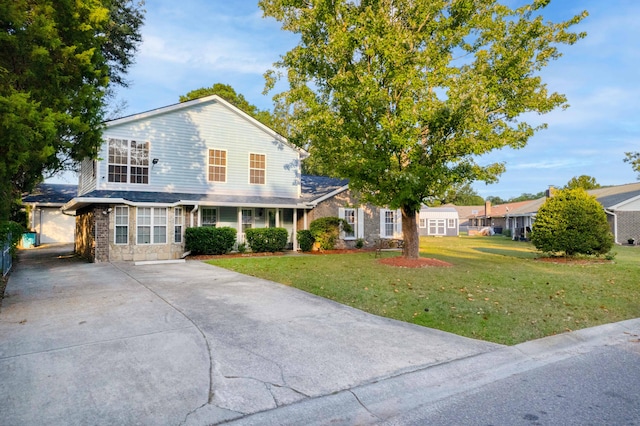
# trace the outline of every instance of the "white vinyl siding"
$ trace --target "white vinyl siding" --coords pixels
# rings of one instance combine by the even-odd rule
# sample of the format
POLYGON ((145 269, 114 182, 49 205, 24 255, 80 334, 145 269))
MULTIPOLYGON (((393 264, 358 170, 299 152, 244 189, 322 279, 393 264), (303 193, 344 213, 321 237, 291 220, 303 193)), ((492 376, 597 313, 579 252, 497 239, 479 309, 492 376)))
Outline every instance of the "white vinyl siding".
POLYGON ((121 244, 125 245, 128 244, 129 222, 129 208, 126 206, 116 206, 115 209, 115 237, 114 235, 115 244, 121 244))
MULTIPOLYGON (((150 143, 150 159, 159 159, 149 167, 149 183, 143 187, 146 192, 166 192, 168 187, 175 193, 207 194, 298 198, 300 193, 300 153, 277 136, 268 132, 257 123, 213 99, 209 102, 197 103, 182 109, 180 105, 160 114, 149 113, 108 123, 104 131, 105 138, 146 141, 150 143), (226 180, 224 184, 209 181, 209 153, 211 149, 226 151, 226 180), (249 152, 265 155, 266 164, 264 185, 249 184, 249 152)), ((96 189, 125 190, 140 190, 141 186, 123 182, 108 182, 108 152, 106 141, 98 155, 105 160, 99 161, 96 189)))
POLYGON ((163 244, 167 242, 167 219, 166 208, 149 208, 137 207, 137 222, 136 226, 137 244, 163 244))

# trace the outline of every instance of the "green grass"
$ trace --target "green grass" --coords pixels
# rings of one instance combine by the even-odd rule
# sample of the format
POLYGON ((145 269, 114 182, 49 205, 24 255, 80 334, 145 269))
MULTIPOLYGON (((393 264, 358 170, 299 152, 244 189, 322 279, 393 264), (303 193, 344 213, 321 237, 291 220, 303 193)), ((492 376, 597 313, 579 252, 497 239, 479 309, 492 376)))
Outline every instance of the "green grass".
MULTIPOLYGON (((500 237, 462 237, 458 238, 421 238, 421 255, 447 261, 452 267, 408 269, 380 265, 372 252, 349 254, 213 259, 209 263, 243 273, 279 282, 371 313, 479 339, 510 345, 571 330, 640 317, 640 298, 638 292, 640 281, 640 250, 633 247, 614 247, 617 255, 613 263, 587 264, 556 264, 534 260, 539 256, 529 243, 516 242, 500 237)), ((395 252, 383 256, 396 256, 395 252)))

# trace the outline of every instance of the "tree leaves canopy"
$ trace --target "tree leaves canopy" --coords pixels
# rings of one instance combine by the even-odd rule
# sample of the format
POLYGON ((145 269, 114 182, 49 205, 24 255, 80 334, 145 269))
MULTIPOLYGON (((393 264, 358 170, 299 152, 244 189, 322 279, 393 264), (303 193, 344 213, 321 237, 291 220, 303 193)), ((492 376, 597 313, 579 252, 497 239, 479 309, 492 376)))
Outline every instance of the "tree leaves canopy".
POLYGON ((300 43, 275 64, 284 74, 273 71, 266 75, 268 87, 285 75, 289 83, 289 90, 276 96, 277 103, 287 106, 296 119, 289 139, 308 147, 312 157, 320 158, 332 175, 349 178, 351 187, 376 204, 416 212, 424 199, 441 196, 451 185, 476 180, 494 182, 505 166, 499 163, 482 166, 476 163, 475 157, 506 146, 520 149, 540 126, 534 127, 518 118, 526 112, 546 113, 566 103, 563 94, 549 93, 537 72, 560 55, 558 44, 572 44, 585 35, 568 32, 569 27, 586 16, 586 12, 566 22, 546 23, 538 13, 549 1, 540 0, 514 10, 493 0, 356 0, 261 0, 259 4, 265 15, 280 20, 284 29, 300 35, 300 43))
POLYGON ((20 197, 21 192, 28 191, 46 174, 72 168, 85 157, 95 157, 101 142, 101 124, 105 110, 106 96, 111 84, 127 85, 123 75, 131 64, 137 45, 141 41, 139 30, 143 20, 141 4, 126 0, 13 0, 0 3, 0 141, 0 219, 6 219, 9 205, 20 197))
POLYGON ((571 178, 565 187, 565 189, 574 189, 581 188, 585 190, 600 188, 600 184, 598 184, 595 178, 587 175, 583 175, 571 178))

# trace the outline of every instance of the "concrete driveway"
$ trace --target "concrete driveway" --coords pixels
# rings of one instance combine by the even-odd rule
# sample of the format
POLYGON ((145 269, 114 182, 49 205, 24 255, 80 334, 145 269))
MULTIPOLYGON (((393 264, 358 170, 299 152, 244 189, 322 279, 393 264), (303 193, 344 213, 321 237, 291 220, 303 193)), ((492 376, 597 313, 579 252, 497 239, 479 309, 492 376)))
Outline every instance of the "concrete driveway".
POLYGON ((467 357, 495 349, 499 346, 374 316, 283 285, 242 275, 195 261, 183 263, 136 266, 130 263, 87 264, 71 256, 71 246, 51 246, 23 251, 9 281, 0 313, 0 420, 4 425, 60 424, 205 424, 216 423, 325 395, 463 357, 467 357))
POLYGON ((483 370, 507 359, 521 362, 527 347, 514 358, 510 348, 374 316, 283 285, 242 275, 195 261, 183 263, 136 266, 130 263, 88 264, 70 256, 70 246, 53 246, 23 251, 9 281, 0 312, 0 422, 4 425, 97 425, 101 424, 202 425, 230 422, 240 424, 357 424, 378 423, 418 404, 422 398, 453 392, 452 381, 479 383, 487 377, 483 370))

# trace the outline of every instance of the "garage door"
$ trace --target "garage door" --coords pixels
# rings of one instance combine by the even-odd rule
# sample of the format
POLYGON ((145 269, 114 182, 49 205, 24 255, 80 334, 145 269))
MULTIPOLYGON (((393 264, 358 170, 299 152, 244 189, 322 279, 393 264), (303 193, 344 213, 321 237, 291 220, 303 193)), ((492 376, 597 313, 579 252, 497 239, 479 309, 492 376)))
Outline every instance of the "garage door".
POLYGON ((40 237, 40 243, 70 243, 74 241, 75 217, 62 214, 62 212, 58 209, 46 209, 42 208, 35 214, 40 213, 40 221, 36 216, 36 224, 40 223, 40 226, 36 226, 36 232, 38 232, 40 237))

